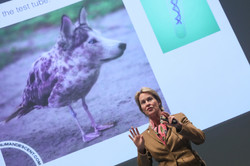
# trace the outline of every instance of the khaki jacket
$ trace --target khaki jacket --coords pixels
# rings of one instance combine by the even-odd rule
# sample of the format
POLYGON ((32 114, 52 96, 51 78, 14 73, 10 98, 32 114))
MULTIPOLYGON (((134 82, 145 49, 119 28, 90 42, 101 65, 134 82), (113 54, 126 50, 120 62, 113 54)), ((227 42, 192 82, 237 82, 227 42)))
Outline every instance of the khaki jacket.
POLYGON ((177 120, 182 123, 182 130, 178 133, 174 127, 169 127, 166 138, 166 146, 160 141, 155 132, 150 126, 142 133, 145 143, 146 153, 144 154, 138 153, 137 161, 139 166, 152 166, 152 157, 159 162, 159 166, 204 166, 205 164, 203 160, 201 160, 197 153, 192 150, 191 145, 191 141, 195 144, 202 144, 205 140, 205 136, 202 130, 196 128, 187 118, 183 113, 179 113, 174 115, 177 120))

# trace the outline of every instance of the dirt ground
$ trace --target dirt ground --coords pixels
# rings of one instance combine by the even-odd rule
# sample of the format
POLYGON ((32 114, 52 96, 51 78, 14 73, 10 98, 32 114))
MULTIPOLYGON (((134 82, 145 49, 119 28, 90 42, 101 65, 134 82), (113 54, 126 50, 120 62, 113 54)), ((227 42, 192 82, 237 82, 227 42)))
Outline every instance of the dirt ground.
MULTIPOLYGON (((87 143, 82 141, 80 132, 67 106, 59 109, 51 108, 47 108, 34 110, 22 118, 13 120, 6 124, 0 126, 0 141, 12 140, 24 143, 32 147, 40 156, 45 163, 110 138, 127 131, 131 125, 135 126, 139 126, 148 122, 147 118, 141 114, 134 101, 134 93, 144 86, 150 87, 158 91, 163 100, 163 97, 159 87, 139 41, 125 9, 121 9, 102 18, 100 18, 88 23, 94 28, 100 31, 104 36, 122 41, 127 43, 127 48, 122 57, 104 65, 101 70, 100 76, 86 98, 86 102, 97 123, 102 124, 113 122, 116 124, 113 128, 103 131, 101 136, 94 140, 87 143)), ((15 111, 16 107, 20 104, 23 90, 26 84, 26 82, 31 65, 40 55, 41 51, 36 52, 31 52, 23 58, 7 66, 0 71, 0 121, 4 120, 10 114, 15 111)), ((21 47, 31 47, 41 44, 46 41, 51 43, 55 42, 59 33, 59 26, 58 28, 42 29, 33 33, 29 40, 21 41, 9 44, 21 47)), ((34 164, 28 155, 19 150, 11 149, 3 149, 1 150, 7 166, 33 166, 34 164)), ((78 118, 84 131, 91 132, 92 128, 89 120, 81 105, 81 100, 72 105, 75 110, 78 114, 78 118)), ((0 51, 9 48, 0 47, 0 51)), ((162 105, 167 109, 166 103, 162 105)))

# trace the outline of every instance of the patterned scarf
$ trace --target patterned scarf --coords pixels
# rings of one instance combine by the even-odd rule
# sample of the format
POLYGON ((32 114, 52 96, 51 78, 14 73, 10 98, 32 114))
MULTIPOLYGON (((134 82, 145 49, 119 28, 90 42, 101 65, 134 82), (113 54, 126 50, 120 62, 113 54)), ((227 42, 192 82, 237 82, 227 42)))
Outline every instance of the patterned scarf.
POLYGON ((161 123, 159 125, 155 125, 153 121, 151 119, 150 121, 150 127, 154 130, 158 137, 165 146, 166 144, 165 140, 166 141, 167 130, 167 126, 161 123))

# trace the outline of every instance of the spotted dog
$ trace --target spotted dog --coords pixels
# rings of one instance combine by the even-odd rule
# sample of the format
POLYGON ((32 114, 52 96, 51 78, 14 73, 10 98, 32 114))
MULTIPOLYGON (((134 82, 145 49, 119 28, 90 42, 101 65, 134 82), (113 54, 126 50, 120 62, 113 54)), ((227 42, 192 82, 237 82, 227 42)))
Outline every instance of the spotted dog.
POLYGON ((88 26, 86 19, 86 12, 84 8, 82 8, 78 20, 74 25, 67 15, 62 16, 61 23, 61 32, 58 41, 51 50, 43 54, 34 62, 28 78, 26 86, 23 93, 22 101, 17 110, 4 121, 7 122, 16 117, 20 117, 35 109, 39 109, 47 107, 57 108, 67 106, 75 119, 81 132, 83 141, 86 142, 100 136, 100 131, 113 127, 113 124, 103 125, 98 125, 91 114, 85 101, 85 98, 98 78, 102 64, 109 62, 123 55, 126 48, 126 44, 121 42, 105 38, 88 26), (91 121, 92 126, 95 132, 86 134, 80 126, 76 113, 70 105, 78 100, 81 99, 83 108, 87 113, 88 117, 91 121))

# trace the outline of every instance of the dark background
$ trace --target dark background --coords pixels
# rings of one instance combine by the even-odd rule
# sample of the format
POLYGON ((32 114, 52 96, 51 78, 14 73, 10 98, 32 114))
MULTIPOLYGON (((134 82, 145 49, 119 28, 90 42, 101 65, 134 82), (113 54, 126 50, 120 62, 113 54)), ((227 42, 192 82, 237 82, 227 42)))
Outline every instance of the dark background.
POLYGON ((3 3, 9 1, 11 0, 0 0, 0 3, 3 3))
MULTIPOLYGON (((204 130, 206 137, 206 142, 200 146, 193 145, 193 147, 206 162, 208 166, 250 166, 249 154, 250 144, 250 134, 249 130, 250 124, 250 113, 249 111, 246 113, 231 119, 209 128, 204 130)), ((250 63, 250 0, 220 0, 220 2, 234 31, 243 50, 249 63, 250 63)), ((136 157, 123 163, 116 165, 119 166, 136 166, 137 164, 136 157)), ((157 165, 157 162, 154 162, 154 165, 157 165)))
POLYGON ((250 29, 250 1, 248 0, 220 0, 220 2, 233 29, 244 52, 247 58, 249 63, 250 63, 250 33, 249 35, 250 29))

